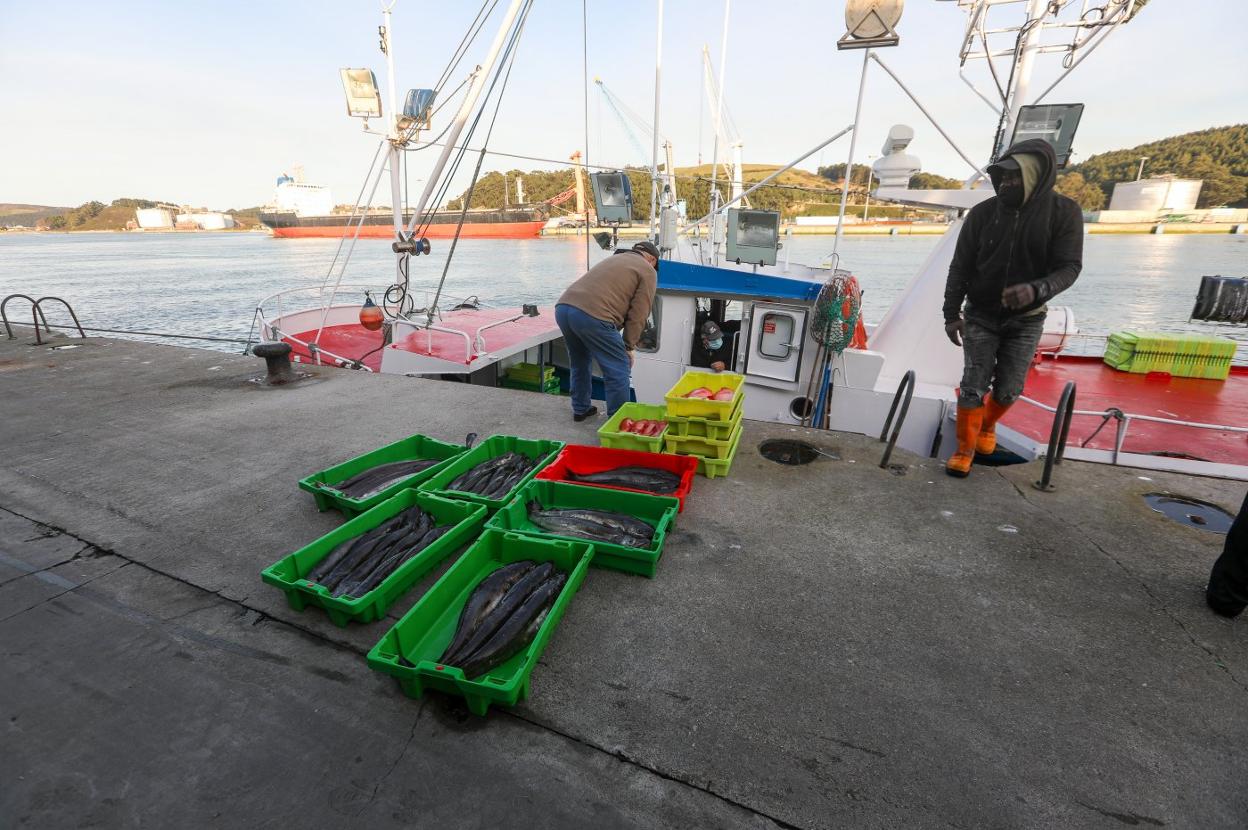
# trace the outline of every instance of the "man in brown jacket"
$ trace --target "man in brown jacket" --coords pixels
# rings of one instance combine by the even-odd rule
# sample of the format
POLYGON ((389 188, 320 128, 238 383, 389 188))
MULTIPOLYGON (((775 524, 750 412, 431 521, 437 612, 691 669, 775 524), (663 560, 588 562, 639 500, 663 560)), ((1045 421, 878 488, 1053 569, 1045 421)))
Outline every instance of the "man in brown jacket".
POLYGON ((608 415, 612 414, 628 401, 633 353, 650 312, 657 285, 658 247, 649 241, 642 241, 598 263, 566 289, 556 305, 556 321, 563 334, 570 358, 570 379, 573 416, 578 422, 597 414, 597 408, 591 405, 592 361, 597 361, 602 371, 608 415))

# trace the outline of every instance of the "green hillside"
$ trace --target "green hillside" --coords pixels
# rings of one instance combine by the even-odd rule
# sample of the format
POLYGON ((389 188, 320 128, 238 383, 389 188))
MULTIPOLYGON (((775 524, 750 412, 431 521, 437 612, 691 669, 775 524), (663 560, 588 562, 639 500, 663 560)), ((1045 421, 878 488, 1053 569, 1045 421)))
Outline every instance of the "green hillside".
MULTIPOLYGON (((48 208, 54 213, 45 213, 39 217, 39 227, 54 231, 118 231, 127 229, 127 224, 136 219, 135 210, 171 204, 173 202, 131 198, 120 198, 107 205, 98 201, 91 201, 74 208, 48 208)), ((225 211, 234 216, 238 229, 243 230, 259 227, 258 215, 264 208, 255 207, 225 211)), ((8 217, 0 216, 0 224, 19 224, 8 221, 8 217)))
POLYGON ((1178 177, 1203 179, 1203 184, 1198 207, 1248 206, 1248 123, 1203 130, 1166 138, 1128 149, 1116 150, 1091 156, 1087 160, 1068 169, 1067 174, 1078 173, 1086 182, 1101 188, 1107 204, 1115 182, 1135 180, 1141 156, 1148 156, 1144 170, 1145 177, 1172 174, 1178 177))
POLYGON ((40 220, 69 210, 69 208, 51 206, 11 203, 0 203, 0 228, 20 226, 27 227, 34 227, 40 220))

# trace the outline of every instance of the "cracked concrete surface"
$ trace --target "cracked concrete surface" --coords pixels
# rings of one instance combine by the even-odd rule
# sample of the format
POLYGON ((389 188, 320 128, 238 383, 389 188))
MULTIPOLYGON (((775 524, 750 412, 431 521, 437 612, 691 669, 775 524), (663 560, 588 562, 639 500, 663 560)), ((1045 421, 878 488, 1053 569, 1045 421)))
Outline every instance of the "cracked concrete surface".
POLYGON ((9 680, 0 686, 7 762, 0 771, 0 824, 12 826, 332 823, 632 827, 1118 827, 1241 827, 1246 815, 1245 627, 1206 612, 1200 594, 1221 537, 1168 522, 1142 505, 1140 494, 1165 488, 1235 508, 1244 484, 1067 463, 1055 473, 1056 493, 1031 491, 1036 466, 977 470, 967 481, 948 480, 934 463, 898 452, 894 472, 878 470, 879 444, 857 435, 809 434, 841 459, 782 469, 757 455, 756 443, 789 429, 752 423, 729 479, 699 480, 653 580, 593 569, 534 673, 532 698, 516 710, 474 719, 456 700, 436 695, 414 702, 364 664, 363 654, 441 572, 419 583, 381 623, 338 630, 315 608, 298 614, 257 576, 262 567, 338 525, 293 484, 306 473, 417 431, 452 441, 471 429, 593 443, 595 424, 573 424, 559 398, 327 370, 317 383, 272 394, 248 388, 258 360, 93 338, 84 348, 56 353, 0 342, 0 414, 6 429, 0 484, 0 634, 9 680))

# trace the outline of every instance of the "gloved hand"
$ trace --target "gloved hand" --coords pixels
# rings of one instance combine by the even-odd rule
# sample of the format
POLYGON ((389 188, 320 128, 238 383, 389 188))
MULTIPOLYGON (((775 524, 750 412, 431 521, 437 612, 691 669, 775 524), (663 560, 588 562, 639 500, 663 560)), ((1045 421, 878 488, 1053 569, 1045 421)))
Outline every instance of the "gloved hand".
POLYGON ((945 330, 948 338, 955 346, 962 347, 962 338, 964 331, 964 322, 962 318, 958 318, 945 324, 945 330))

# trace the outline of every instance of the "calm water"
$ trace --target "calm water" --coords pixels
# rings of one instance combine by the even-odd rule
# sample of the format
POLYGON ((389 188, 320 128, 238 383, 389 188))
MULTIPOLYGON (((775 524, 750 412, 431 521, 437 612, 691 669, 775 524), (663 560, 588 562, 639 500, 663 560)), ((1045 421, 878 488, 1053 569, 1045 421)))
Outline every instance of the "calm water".
MULTIPOLYGON (((338 245, 334 239, 278 240, 259 233, 209 234, 9 234, 0 234, 0 298, 14 292, 64 297, 74 305, 84 325, 247 338, 257 301, 277 291, 322 283, 338 245)), ((1124 328, 1194 331, 1232 337, 1241 342, 1240 363, 1248 356, 1248 327, 1186 322, 1202 274, 1248 275, 1248 236, 1090 236, 1086 238, 1084 270, 1078 282, 1059 301, 1073 308, 1082 333, 1102 334, 1124 328)), ((469 240, 460 243, 445 291, 452 297, 479 295, 485 305, 517 305, 523 302, 550 303, 584 270, 586 252, 584 238, 537 238, 530 240, 469 240)), ((842 264, 857 275, 863 288, 866 321, 877 322, 938 241, 936 237, 849 237, 841 242, 842 264)), ((343 282, 385 287, 394 269, 388 242, 362 239, 351 260, 343 282)), ((412 285, 433 289, 445 262, 447 242, 434 240, 434 255, 412 259, 412 285)), ((793 262, 820 263, 831 250, 832 237, 793 237, 791 255, 793 262)), ((18 320, 28 321, 29 307, 15 302, 8 308, 18 320)), ((202 347, 235 350, 241 346, 204 343, 202 347)), ((361 291, 352 289, 345 298, 359 300, 361 291)), ((592 245, 594 262, 606 254, 592 245)), ((51 321, 61 321, 63 312, 52 312, 51 321)))

